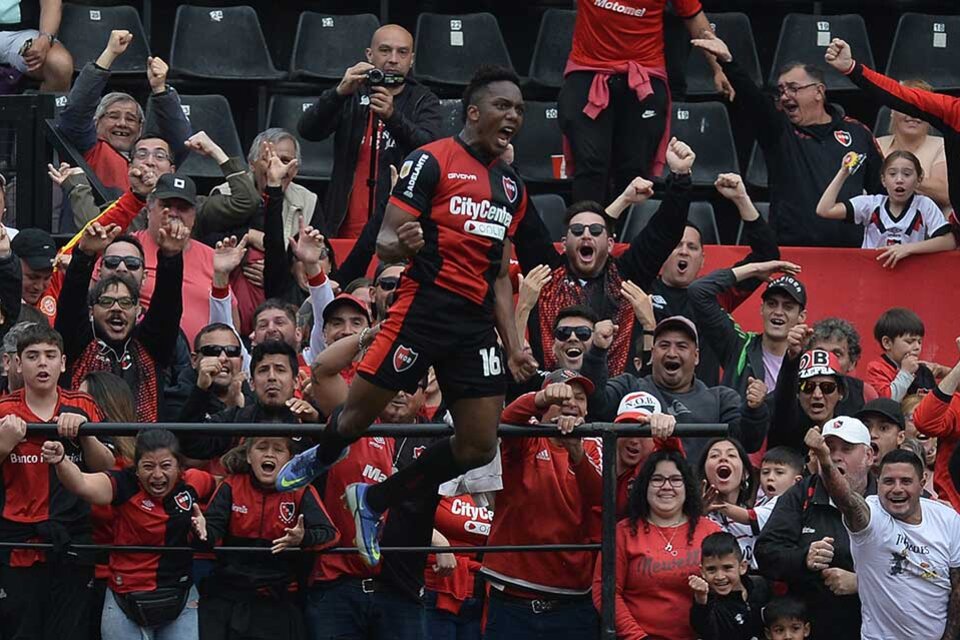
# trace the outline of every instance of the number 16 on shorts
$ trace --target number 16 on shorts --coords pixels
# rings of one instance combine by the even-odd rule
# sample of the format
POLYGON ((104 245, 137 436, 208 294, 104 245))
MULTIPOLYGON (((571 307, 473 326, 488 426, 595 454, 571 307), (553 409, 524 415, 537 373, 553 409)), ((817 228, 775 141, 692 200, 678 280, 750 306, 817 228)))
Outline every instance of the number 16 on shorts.
POLYGON ((486 348, 481 348, 479 351, 482 363, 484 377, 500 376, 503 372, 502 361, 500 356, 498 347, 493 346, 486 348))

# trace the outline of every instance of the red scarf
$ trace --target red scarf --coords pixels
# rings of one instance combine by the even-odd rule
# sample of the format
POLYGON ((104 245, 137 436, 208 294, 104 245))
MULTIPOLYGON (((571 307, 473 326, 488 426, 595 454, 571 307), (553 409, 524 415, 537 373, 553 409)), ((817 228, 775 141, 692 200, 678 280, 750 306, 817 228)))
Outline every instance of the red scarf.
POLYGON ((158 418, 158 402, 159 398, 157 365, 155 361, 144 346, 137 339, 129 339, 121 355, 103 341, 95 339, 89 343, 73 366, 71 381, 72 388, 77 389, 87 373, 94 371, 109 371, 125 380, 134 394, 138 422, 156 422, 158 418))

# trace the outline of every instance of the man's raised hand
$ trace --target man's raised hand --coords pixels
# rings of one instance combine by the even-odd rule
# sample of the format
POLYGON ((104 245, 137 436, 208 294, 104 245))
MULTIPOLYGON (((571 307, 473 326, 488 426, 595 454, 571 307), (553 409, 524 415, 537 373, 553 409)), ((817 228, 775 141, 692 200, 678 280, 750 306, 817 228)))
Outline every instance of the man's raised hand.
POLYGON ((801 323, 796 325, 788 332, 787 341, 787 355, 792 359, 798 358, 803 351, 805 346, 814 333, 813 328, 805 324, 801 323))
POLYGON ((841 73, 846 74, 851 70, 855 63, 852 57, 852 52, 848 43, 843 40, 835 37, 825 51, 824 59, 828 64, 841 73))
POLYGON ((110 224, 105 227, 97 222, 93 222, 84 229, 78 242, 79 249, 87 255, 98 255, 103 253, 107 246, 111 244, 115 238, 120 235, 121 229, 119 225, 115 224, 110 224))
POLYGON ((617 334, 619 327, 614 324, 612 320, 606 319, 595 324, 594 329, 592 343, 593 347, 598 349, 605 350, 610 348, 617 334))
POLYGON ((245 236, 238 241, 235 236, 230 236, 216 243, 213 264, 215 273, 219 273, 228 275, 234 271, 241 263, 246 252, 247 238, 245 236))
POLYGON ((691 171, 697 156, 690 146, 674 137, 670 142, 666 154, 666 161, 672 173, 679 174, 689 174, 691 171))
POLYGON ((81 175, 84 173, 82 168, 78 167, 71 167, 67 162, 61 162, 59 168, 55 167, 51 164, 47 165, 48 171, 48 175, 55 184, 62 187, 63 183, 72 175, 81 175))
POLYGON ((148 81, 154 94, 161 93, 166 90, 166 83, 169 67, 160 57, 148 57, 146 63, 148 81))
POLYGON ((692 39, 691 44, 696 47, 711 54, 719 60, 725 62, 729 62, 733 59, 729 49, 725 42, 717 36, 711 31, 705 31, 702 38, 692 39))

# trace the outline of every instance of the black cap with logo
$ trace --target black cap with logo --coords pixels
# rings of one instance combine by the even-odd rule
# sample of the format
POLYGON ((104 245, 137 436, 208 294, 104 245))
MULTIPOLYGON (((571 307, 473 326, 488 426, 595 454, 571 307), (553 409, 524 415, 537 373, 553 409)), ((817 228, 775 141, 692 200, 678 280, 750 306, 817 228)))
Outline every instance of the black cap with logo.
POLYGON ((37 270, 52 269, 57 253, 57 248, 53 238, 48 232, 38 228, 21 229, 11 241, 11 249, 19 258, 25 262, 30 269, 37 270))
POLYGON ((196 205, 197 193, 195 184, 190 177, 180 174, 163 174, 157 181, 153 196, 158 199, 180 199, 194 206, 196 205))
POLYGON ((806 307, 807 303, 807 298, 805 286, 798 280, 792 276, 788 275, 784 275, 772 280, 768 285, 762 296, 765 300, 770 293, 781 292, 787 295, 799 303, 802 307, 806 307))

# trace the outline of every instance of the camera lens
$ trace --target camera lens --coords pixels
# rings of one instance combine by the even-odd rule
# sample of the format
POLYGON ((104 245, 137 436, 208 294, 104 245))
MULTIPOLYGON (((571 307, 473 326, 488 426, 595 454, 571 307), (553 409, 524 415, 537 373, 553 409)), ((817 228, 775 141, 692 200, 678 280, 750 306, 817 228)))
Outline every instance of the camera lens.
POLYGON ((369 71, 367 75, 367 80, 372 84, 381 84, 384 82, 385 76, 384 72, 382 70, 374 68, 369 71))

